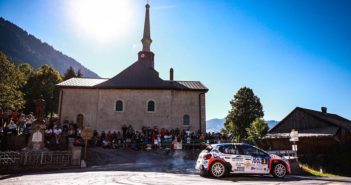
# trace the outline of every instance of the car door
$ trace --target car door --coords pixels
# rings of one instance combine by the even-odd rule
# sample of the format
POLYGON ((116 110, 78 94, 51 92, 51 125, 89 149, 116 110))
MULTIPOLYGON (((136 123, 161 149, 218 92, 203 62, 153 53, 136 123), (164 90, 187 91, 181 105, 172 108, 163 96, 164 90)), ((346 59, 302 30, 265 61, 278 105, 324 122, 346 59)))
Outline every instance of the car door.
POLYGON ((243 157, 244 161, 244 173, 267 174, 269 173, 269 155, 257 148, 250 145, 241 145, 240 148, 240 153, 243 157))
POLYGON ((237 145, 233 145, 231 149, 232 153, 231 158, 232 172, 235 173, 244 173, 245 169, 245 156, 241 155, 239 150, 240 150, 239 146, 237 145))
POLYGON ((241 155, 239 153, 237 146, 233 144, 229 145, 224 145, 219 147, 220 157, 221 158, 225 161, 231 164, 232 169, 231 170, 232 172, 237 173, 243 173, 244 170, 243 159, 241 155))

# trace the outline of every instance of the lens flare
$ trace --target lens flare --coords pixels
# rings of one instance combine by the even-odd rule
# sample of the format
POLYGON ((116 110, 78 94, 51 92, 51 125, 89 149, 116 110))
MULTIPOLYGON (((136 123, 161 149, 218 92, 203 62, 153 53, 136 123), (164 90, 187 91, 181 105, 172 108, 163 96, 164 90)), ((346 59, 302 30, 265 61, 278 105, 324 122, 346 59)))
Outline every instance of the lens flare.
POLYGON ((67 8, 69 19, 74 26, 76 32, 81 36, 85 36, 98 41, 103 41, 103 42, 115 40, 124 36, 128 31, 132 17, 132 9, 130 5, 127 0, 71 0, 67 2, 67 8))

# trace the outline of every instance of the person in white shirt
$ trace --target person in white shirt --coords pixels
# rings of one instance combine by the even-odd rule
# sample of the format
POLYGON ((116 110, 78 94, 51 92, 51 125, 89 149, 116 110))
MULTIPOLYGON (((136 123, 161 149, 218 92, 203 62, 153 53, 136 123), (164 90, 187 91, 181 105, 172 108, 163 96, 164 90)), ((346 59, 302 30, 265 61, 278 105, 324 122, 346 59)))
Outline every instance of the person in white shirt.
POLYGON ((54 131, 55 136, 56 144, 59 144, 60 136, 61 138, 62 129, 56 125, 54 128, 53 133, 54 131))

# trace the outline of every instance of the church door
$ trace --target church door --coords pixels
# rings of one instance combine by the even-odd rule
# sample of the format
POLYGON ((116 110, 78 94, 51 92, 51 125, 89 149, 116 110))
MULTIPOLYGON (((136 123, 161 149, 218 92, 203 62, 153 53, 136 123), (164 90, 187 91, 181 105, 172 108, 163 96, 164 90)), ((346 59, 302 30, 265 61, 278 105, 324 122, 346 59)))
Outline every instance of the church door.
POLYGON ((83 128, 83 122, 84 118, 83 114, 78 114, 77 117, 76 121, 77 125, 79 128, 83 128))

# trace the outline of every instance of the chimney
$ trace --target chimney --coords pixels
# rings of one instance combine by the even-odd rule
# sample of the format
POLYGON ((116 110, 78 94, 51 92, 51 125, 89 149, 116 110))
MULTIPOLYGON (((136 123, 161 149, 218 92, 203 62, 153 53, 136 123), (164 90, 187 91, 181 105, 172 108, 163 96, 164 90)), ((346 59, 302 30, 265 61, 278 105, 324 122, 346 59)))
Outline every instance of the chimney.
POLYGON ((170 81, 173 81, 174 77, 173 79, 174 75, 174 71, 173 68, 170 68, 170 81))
POLYGON ((327 107, 321 107, 322 114, 323 113, 327 113, 327 107))

